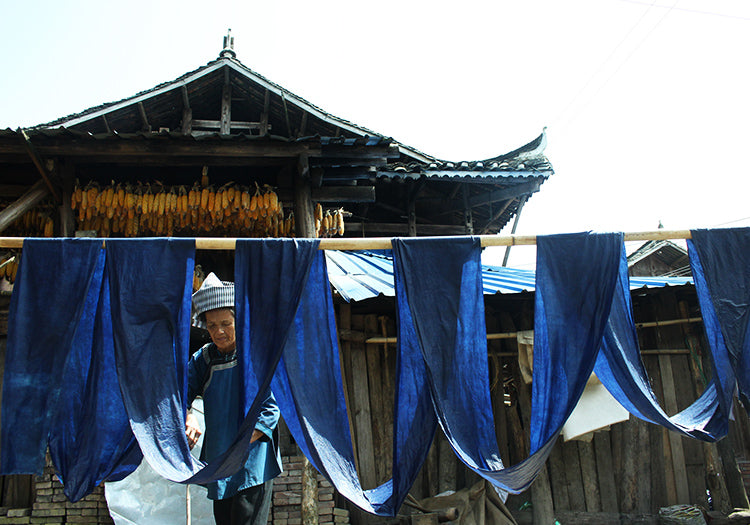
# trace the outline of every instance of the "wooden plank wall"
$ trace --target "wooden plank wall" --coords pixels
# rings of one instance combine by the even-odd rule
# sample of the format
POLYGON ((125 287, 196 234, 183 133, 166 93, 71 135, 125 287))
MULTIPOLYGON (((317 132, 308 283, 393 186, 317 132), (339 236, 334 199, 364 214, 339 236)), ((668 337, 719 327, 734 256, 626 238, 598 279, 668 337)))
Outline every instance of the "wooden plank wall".
MULTIPOLYGON (((609 430, 595 433, 590 441, 559 441, 548 461, 547 470, 554 511, 656 514, 661 507, 682 503, 697 504, 725 511, 740 505, 736 498, 729 498, 730 489, 718 446, 682 437, 658 426, 631 417, 629 421, 613 425, 609 430)), ((391 477, 395 345, 367 344, 363 341, 370 337, 396 335, 395 314, 384 300, 374 303, 338 304, 339 329, 343 334, 341 348, 343 368, 359 471, 366 489, 376 486, 391 477)), ((639 328, 641 349, 649 351, 642 356, 655 393, 669 414, 687 407, 698 397, 711 373, 706 357, 701 323, 639 328)), ((499 451, 506 465, 514 464, 528 456, 530 388, 522 383, 516 355, 517 347, 515 338, 489 341, 490 381, 499 451)), ((456 458, 439 429, 438 434, 411 493, 417 499, 468 486, 479 479, 456 458)), ((645 292, 634 295, 635 322, 660 321, 699 316, 695 295, 691 287, 645 292)), ((488 332, 508 332, 533 329, 533 297, 528 294, 489 298, 486 302, 488 332)), ((738 422, 732 423, 731 435, 721 446, 731 442, 730 453, 749 458, 750 426, 744 410, 736 410, 738 422)), ((530 490, 510 497, 507 504, 513 512, 533 502, 530 490)))

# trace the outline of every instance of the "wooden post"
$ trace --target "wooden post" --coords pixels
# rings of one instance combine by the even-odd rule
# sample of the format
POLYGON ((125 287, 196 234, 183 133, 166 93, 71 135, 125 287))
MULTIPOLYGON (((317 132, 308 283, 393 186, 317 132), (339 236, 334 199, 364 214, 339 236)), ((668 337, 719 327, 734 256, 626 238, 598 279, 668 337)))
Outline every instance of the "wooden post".
POLYGON ((414 200, 410 200, 408 204, 408 237, 417 237, 416 218, 416 204, 414 200))
POLYGON ((71 199, 74 187, 74 167, 71 161, 62 159, 56 163, 56 169, 59 171, 63 185, 62 202, 60 208, 60 221, 59 234, 63 237, 73 237, 75 234, 75 220, 71 204, 71 199))
POLYGON ((464 219, 465 234, 469 235, 473 235, 474 233, 472 210, 469 204, 468 188, 468 184, 464 183, 463 186, 464 219))
MULTIPOLYGON (((295 194, 295 201, 294 205, 295 211, 296 231, 297 237, 315 238, 313 210, 311 195, 308 160, 306 155, 300 155, 297 172, 294 180, 295 194)), ((318 501, 317 474, 308 459, 303 455, 301 520, 303 525, 318 525, 318 501)))
POLYGON ((222 91, 220 127, 220 134, 225 135, 230 134, 231 110, 231 86, 229 72, 229 67, 224 67, 224 83, 222 91))
POLYGON ((193 122, 192 111, 190 104, 187 89, 183 84, 181 91, 182 91, 183 107, 183 113, 181 127, 181 132, 185 135, 192 133, 192 126, 193 122))
POLYGON ((38 203, 51 193, 44 180, 40 180, 27 191, 18 199, 5 208, 0 214, 0 232, 5 230, 27 211, 34 207, 38 203))
POLYGON ((303 456, 302 481, 301 521, 303 525, 318 525, 319 521, 318 495, 317 472, 307 458, 303 456))
POLYGON ((314 205, 312 200, 312 196, 309 163, 307 154, 303 154, 299 156, 296 173, 294 179, 294 208, 296 236, 302 238, 313 238, 317 236, 314 225, 314 205))

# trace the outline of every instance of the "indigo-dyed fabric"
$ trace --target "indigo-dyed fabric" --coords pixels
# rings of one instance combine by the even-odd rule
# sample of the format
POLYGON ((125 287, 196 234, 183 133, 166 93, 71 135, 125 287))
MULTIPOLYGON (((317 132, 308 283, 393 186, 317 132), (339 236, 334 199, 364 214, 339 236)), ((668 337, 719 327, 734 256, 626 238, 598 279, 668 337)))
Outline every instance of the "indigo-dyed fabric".
MULTIPOLYGON (((418 350, 405 349, 400 341, 397 363, 397 388, 394 419, 393 478, 373 489, 363 490, 356 471, 342 382, 334 314, 323 253, 319 251, 313 264, 272 385, 284 419, 299 446, 315 467, 328 478, 340 493, 364 510, 378 515, 393 516, 401 506, 426 456, 434 436, 436 422, 421 355, 418 350)), ((408 343, 415 340, 400 332, 399 340, 408 343)))
POLYGON ((750 306, 750 228, 693 230, 688 245, 692 270, 698 295, 707 336, 712 352, 720 402, 727 413, 736 387, 746 410, 750 410, 750 306))
POLYGON ((535 331, 540 331, 535 343, 534 382, 531 429, 532 455, 521 463, 504 469, 497 452, 489 391, 486 339, 481 282, 479 243, 477 239, 394 239, 394 267, 399 319, 399 345, 408 350, 411 359, 409 375, 415 383, 426 381, 439 421, 453 449, 465 464, 503 490, 517 492, 526 490, 543 466, 563 424, 577 403, 592 369, 612 300, 621 236, 577 234, 540 238, 538 252, 535 331))
POLYGON ((441 428, 450 442, 460 444, 456 452, 467 465, 475 469, 496 470, 502 467, 495 434, 490 397, 486 334, 481 278, 481 247, 478 238, 436 239, 401 239, 393 239, 394 265, 400 325, 409 334, 404 321, 412 322, 417 340, 404 339, 411 351, 424 361, 413 365, 427 377, 441 428))
POLYGON ((101 248, 101 239, 27 239, 24 244, 24 254, 11 301, 8 348, 3 403, 3 473, 41 473, 47 444, 67 497, 74 502, 87 494, 116 467, 121 474, 135 469, 132 461, 124 465, 121 460, 133 441, 119 390, 115 371, 111 328, 107 306, 108 294, 104 273, 105 253, 101 248))
POLYGON ((265 399, 297 308, 302 289, 306 281, 319 241, 315 240, 251 239, 237 239, 235 251, 235 288, 237 349, 242 388, 240 393, 242 412, 245 416, 239 425, 239 433, 228 450, 210 462, 203 470, 188 481, 192 483, 205 483, 232 475, 244 465, 253 430, 257 422, 261 406, 265 399))
POLYGON ((576 405, 591 374, 610 312, 618 273, 623 235, 617 233, 605 234, 578 233, 537 237, 537 257, 531 426, 531 453, 542 447, 548 440, 556 438, 562 426, 576 405))
POLYGON ((116 362, 120 386, 132 429, 145 457, 156 472, 173 481, 184 481, 200 470, 201 465, 191 454, 184 430, 187 391, 186 368, 189 358, 189 331, 195 244, 193 239, 112 239, 107 241, 107 272, 111 293, 111 306, 116 362))
POLYGON ((652 390, 641 356, 632 310, 631 296, 629 290, 627 261, 623 245, 621 253, 618 278, 613 304, 602 345, 594 371, 603 384, 618 402, 631 413, 642 419, 662 426, 676 432, 706 441, 714 441, 727 433, 728 412, 721 411, 717 398, 716 376, 701 396, 685 410, 671 417, 664 412, 652 390))

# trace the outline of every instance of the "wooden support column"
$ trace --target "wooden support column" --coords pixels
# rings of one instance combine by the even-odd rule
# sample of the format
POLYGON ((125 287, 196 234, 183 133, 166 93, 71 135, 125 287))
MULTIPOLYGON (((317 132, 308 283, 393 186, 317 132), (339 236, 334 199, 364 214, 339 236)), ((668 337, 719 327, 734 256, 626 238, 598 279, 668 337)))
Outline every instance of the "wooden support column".
POLYGON ((152 129, 147 117, 147 115, 143 103, 139 101, 138 104, 139 113, 142 121, 142 130, 145 132, 151 132, 152 129))
POLYGON ((229 72, 229 67, 224 67, 224 83, 222 91, 221 109, 220 128, 220 134, 225 135, 230 134, 231 128, 230 129, 231 115, 231 86, 229 72))
POLYGON ((268 132, 269 110, 270 108, 270 93, 268 89, 265 90, 263 111, 260 117, 259 135, 262 136, 266 135, 268 132))
POLYGON ((21 129, 20 133, 23 139, 24 146, 32 161, 47 186, 55 201, 59 202, 60 199, 52 183, 42 158, 31 141, 25 130, 21 129))
POLYGON ((193 123, 192 110, 190 106, 189 96, 187 90, 186 86, 183 85, 181 89, 182 93, 183 105, 183 114, 182 119, 181 132, 186 135, 192 133, 192 127, 193 123))
POLYGON ((0 232, 4 231, 16 220, 51 193, 44 180, 39 180, 26 192, 17 200, 12 203, 0 213, 0 232))
POLYGON ((416 218, 416 206, 414 200, 411 200, 408 205, 408 237, 417 237, 416 218))
MULTIPOLYGON (((310 170, 307 153, 299 156, 296 174, 294 178, 294 204, 296 231, 297 237, 312 238, 317 236, 314 228, 314 210, 311 198, 310 170)), ((318 525, 318 497, 317 474, 314 468, 307 458, 303 456, 301 519, 303 525, 318 525)))
POLYGON ((463 186, 464 217, 464 221, 465 233, 468 235, 474 235, 474 230, 472 212, 471 208, 469 204, 468 185, 464 183, 463 186))
POLYGON ((416 216, 416 201, 419 194, 424 186, 424 181, 416 183, 415 187, 411 188, 408 194, 407 212, 408 220, 408 236, 413 237, 417 237, 416 216))
POLYGON ((311 197, 312 193, 310 174, 309 161, 307 154, 301 154, 298 159, 297 170, 294 179, 294 198, 295 232, 297 237, 306 238, 312 238, 316 237, 314 218, 314 205, 311 197))
POLYGON ((287 103, 282 90, 281 97, 284 112, 286 128, 287 133, 287 137, 292 137, 292 134, 290 122, 290 118, 287 103))
POLYGON ((71 161, 62 159, 56 162, 56 167, 63 185, 62 202, 59 208, 60 212, 60 222, 58 231, 60 236, 65 237, 73 237, 75 234, 75 223, 74 214, 71 205, 71 200, 74 188, 74 166, 71 161))

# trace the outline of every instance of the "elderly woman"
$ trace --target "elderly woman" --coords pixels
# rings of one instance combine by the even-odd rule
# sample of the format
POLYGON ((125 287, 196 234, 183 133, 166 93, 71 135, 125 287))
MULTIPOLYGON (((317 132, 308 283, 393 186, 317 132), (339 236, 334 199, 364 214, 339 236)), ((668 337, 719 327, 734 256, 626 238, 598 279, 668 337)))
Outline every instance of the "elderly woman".
MULTIPOLYGON (((193 296, 193 307, 196 318, 195 324, 208 330, 212 342, 205 345, 191 357, 188 367, 188 401, 189 405, 198 395, 203 397, 206 427, 201 457, 205 461, 210 461, 227 450, 238 433, 240 424, 244 416, 241 412, 240 401, 241 378, 237 360, 235 333, 234 283, 222 282, 212 272, 193 296)), ((266 524, 270 510, 273 479, 282 471, 276 430, 280 411, 270 391, 263 404, 253 433, 246 463, 235 475, 208 484, 208 497, 212 500, 216 525, 266 524)), ((194 415, 189 414, 186 423, 186 433, 191 447, 196 443, 201 433, 194 415)))

